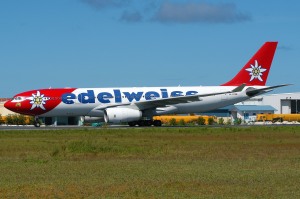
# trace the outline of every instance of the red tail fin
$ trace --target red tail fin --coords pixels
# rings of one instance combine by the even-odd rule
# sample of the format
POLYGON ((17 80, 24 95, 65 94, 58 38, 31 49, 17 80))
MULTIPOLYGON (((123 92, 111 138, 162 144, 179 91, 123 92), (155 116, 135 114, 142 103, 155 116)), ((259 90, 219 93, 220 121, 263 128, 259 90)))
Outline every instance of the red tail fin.
POLYGON ((222 84, 222 86, 238 86, 245 83, 247 86, 251 86, 255 85, 260 86, 264 86, 266 83, 271 66, 272 62, 278 42, 266 42, 256 53, 246 64, 233 79, 226 83, 222 84))

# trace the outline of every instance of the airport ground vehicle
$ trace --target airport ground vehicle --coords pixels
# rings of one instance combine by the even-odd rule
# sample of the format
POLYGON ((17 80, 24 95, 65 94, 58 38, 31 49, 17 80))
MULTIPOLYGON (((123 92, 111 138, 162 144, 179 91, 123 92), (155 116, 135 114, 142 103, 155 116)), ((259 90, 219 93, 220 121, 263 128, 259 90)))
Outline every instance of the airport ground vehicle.
POLYGON ((266 121, 270 121, 274 123, 277 122, 289 121, 288 122, 296 121, 300 122, 300 114, 257 114, 257 118, 256 121, 261 121, 265 122, 266 121))

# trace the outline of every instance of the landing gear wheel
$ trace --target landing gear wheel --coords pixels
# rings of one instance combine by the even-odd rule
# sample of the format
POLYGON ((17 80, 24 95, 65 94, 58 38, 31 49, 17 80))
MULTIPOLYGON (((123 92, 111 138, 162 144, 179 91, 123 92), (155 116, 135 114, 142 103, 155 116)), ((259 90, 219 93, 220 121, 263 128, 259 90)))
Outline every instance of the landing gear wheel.
POLYGON ((132 127, 136 126, 137 123, 135 122, 128 122, 128 124, 131 128, 132 127))
POLYGON ((34 125, 36 127, 40 127, 39 117, 36 116, 35 118, 34 125))
POLYGON ((138 126, 145 126, 145 121, 141 120, 137 122, 138 126))
POLYGON ((159 120, 154 120, 153 123, 154 126, 162 126, 162 122, 159 120))
POLYGON ((152 120, 148 120, 144 121, 145 126, 152 126, 153 123, 152 120))

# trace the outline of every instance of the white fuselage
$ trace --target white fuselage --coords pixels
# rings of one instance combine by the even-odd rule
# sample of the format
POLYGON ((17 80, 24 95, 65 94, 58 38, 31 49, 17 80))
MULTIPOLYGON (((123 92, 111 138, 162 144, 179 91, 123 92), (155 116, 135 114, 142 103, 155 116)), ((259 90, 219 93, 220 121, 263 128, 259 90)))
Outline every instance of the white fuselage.
MULTIPOLYGON (((134 87, 114 88, 82 88, 76 89, 71 93, 62 94, 62 102, 52 110, 40 116, 80 116, 103 117, 104 113, 103 112, 106 108, 123 106, 128 106, 132 108, 140 109, 140 107, 135 105, 140 102, 148 102, 151 106, 151 101, 156 104, 156 99, 165 99, 180 96, 206 94, 230 91, 237 87, 233 86, 202 86, 198 87, 140 87, 132 88, 134 87)), ((158 106, 154 108, 145 108, 141 110, 144 114, 151 112, 152 115, 175 114, 195 113, 209 111, 249 99, 250 97, 246 95, 246 89, 250 87, 245 87, 242 91, 203 97, 199 97, 199 101, 193 101, 189 102, 158 106)), ((265 86, 255 86, 254 88, 265 88, 265 86)))

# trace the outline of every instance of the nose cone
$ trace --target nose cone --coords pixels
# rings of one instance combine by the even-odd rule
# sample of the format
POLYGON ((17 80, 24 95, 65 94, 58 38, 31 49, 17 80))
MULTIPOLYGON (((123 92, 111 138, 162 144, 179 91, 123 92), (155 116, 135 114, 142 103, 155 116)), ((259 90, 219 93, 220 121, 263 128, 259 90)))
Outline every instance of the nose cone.
POLYGON ((12 102, 10 99, 9 101, 5 102, 4 107, 7 109, 16 113, 22 113, 21 108, 21 103, 19 102, 15 103, 17 102, 12 102))
POLYGON ((5 101, 4 107, 9 110, 14 111, 15 106, 16 104, 11 102, 11 100, 10 100, 6 102, 5 101))
POLYGON ((15 102, 12 100, 8 100, 10 101, 5 102, 4 107, 7 109, 16 113, 24 114, 24 110, 23 110, 21 102, 15 102))

